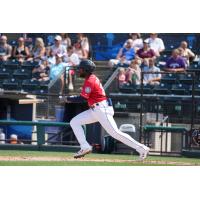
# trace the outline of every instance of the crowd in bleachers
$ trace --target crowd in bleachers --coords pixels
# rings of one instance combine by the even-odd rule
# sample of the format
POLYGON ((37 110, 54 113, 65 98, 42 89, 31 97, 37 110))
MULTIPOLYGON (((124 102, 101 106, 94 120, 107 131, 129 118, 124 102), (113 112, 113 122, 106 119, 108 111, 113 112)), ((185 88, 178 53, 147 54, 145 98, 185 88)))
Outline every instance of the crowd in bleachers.
MULTIPOLYGON (((81 33, 76 34, 76 39, 72 41, 72 40, 67 33, 59 33, 61 34, 49 35, 49 41, 44 40, 44 38, 40 33, 34 38, 27 37, 27 34, 21 34, 16 43, 9 43, 6 35, 1 34, 0 41, 0 84, 4 86, 11 84, 14 85, 7 88, 14 88, 15 79, 19 77, 24 77, 24 83, 31 82, 32 85, 38 83, 44 84, 46 81, 47 85, 51 80, 60 79, 61 83, 60 93, 63 93, 65 84, 68 86, 69 91, 73 91, 74 87, 73 83, 75 72, 75 68, 79 63, 81 59, 90 57, 91 46, 90 46, 88 37, 81 33), (63 75, 65 70, 67 78, 63 75), (5 80, 6 77, 12 80, 5 80), (27 73, 31 70, 31 74, 27 73), (10 66, 16 66, 15 68, 10 66)), ((180 42, 179 48, 174 48, 173 44, 170 51, 167 51, 163 40, 159 37, 157 33, 151 33, 142 38, 140 33, 130 33, 126 41, 124 41, 115 59, 109 59, 108 66, 112 69, 119 68, 118 80, 119 88, 129 85, 140 85, 142 77, 141 72, 145 72, 143 76, 143 81, 144 85, 158 85, 162 82, 164 75, 158 73, 163 71, 175 73, 184 72, 188 69, 196 58, 196 56, 188 46, 186 41, 180 42)), ((22 80, 20 84, 26 88, 26 83, 25 85, 22 80)), ((166 44, 168 46, 167 41, 166 44)))
MULTIPOLYGON (((45 82, 49 82, 57 78, 61 78, 61 88, 60 93, 62 93, 64 89, 64 85, 66 80, 68 87, 68 89, 72 91, 74 88, 73 83, 74 67, 78 65, 81 59, 88 58, 89 54, 89 42, 87 37, 83 33, 78 33, 76 41, 72 44, 70 37, 66 33, 62 33, 54 36, 52 43, 45 44, 45 43, 42 37, 37 37, 33 42, 32 38, 27 38, 25 34, 18 38, 17 42, 13 43, 12 45, 8 44, 8 40, 7 35, 1 34, 0 41, 0 58, 2 73, 6 71, 9 63, 11 61, 16 64, 16 68, 13 67, 13 70, 9 71, 12 75, 11 78, 13 83, 15 82, 14 71, 19 70, 17 71, 23 73, 27 70, 26 65, 32 63, 31 74, 25 78, 30 79, 33 83, 34 81, 45 82), (66 68, 67 78, 68 79, 64 79, 64 72, 66 68)), ((1 79, 2 84, 5 85, 6 80, 1 79)), ((3 74, 0 75, 3 79, 3 74)))
POLYGON ((131 33, 129 39, 128 37, 123 46, 119 51, 115 59, 110 59, 108 63, 109 66, 114 69, 119 68, 118 78, 117 76, 119 88, 123 88, 123 86, 141 85, 142 81, 144 85, 159 85, 162 80, 162 76, 160 72, 169 72, 173 73, 186 72, 190 65, 197 57, 188 46, 187 41, 182 41, 179 47, 167 52, 165 50, 165 45, 162 39, 157 36, 159 35, 155 33, 151 33, 148 38, 144 38, 142 39, 139 33, 131 33), (142 79, 141 72, 144 72, 143 78, 142 79))

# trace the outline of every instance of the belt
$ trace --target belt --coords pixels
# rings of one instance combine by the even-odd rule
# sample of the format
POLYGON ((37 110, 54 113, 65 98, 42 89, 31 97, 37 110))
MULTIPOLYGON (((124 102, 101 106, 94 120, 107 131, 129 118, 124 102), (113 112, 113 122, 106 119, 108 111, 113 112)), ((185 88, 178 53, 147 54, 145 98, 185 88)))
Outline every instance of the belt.
POLYGON ((92 109, 93 109, 97 106, 102 105, 100 104, 105 105, 106 103, 106 106, 112 106, 112 102, 111 99, 106 99, 108 100, 104 100, 100 102, 96 103, 95 103, 89 107, 92 109))

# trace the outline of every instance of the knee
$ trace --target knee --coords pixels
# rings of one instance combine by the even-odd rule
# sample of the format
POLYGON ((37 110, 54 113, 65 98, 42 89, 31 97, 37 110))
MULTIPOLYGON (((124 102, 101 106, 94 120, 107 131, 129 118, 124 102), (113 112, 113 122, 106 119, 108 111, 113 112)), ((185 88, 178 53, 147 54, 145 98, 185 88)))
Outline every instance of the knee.
POLYGON ((78 124, 78 120, 77 122, 76 118, 72 118, 70 122, 70 125, 71 127, 79 125, 78 124))

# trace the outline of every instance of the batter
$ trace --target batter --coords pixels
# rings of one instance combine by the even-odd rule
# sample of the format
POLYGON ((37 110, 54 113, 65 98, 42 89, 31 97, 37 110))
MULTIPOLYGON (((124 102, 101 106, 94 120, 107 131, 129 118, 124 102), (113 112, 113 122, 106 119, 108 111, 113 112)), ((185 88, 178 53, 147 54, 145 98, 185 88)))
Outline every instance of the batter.
POLYGON ((139 160, 144 160, 148 155, 150 148, 140 143, 135 140, 130 136, 128 134, 124 133, 119 130, 113 117, 114 113, 112 104, 111 99, 107 98, 107 97, 100 81, 93 73, 96 67, 94 63, 90 60, 85 59, 81 61, 78 68, 79 76, 85 79, 80 96, 74 96, 64 97, 64 101, 69 103, 72 102, 80 102, 87 101, 90 109, 83 112, 74 117, 70 122, 70 124, 79 143, 81 148, 74 156, 74 158, 80 158, 92 152, 92 148, 86 139, 82 125, 87 124, 98 122, 103 126, 107 133, 117 140, 136 150, 139 154, 139 160))

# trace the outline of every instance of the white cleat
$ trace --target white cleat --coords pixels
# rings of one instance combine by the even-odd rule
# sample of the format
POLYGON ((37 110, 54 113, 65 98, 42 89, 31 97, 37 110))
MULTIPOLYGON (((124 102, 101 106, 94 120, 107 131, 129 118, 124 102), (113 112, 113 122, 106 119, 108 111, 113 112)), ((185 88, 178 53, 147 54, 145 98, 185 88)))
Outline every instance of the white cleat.
POLYGON ((82 149, 75 154, 74 157, 75 159, 84 157, 85 155, 91 153, 92 152, 92 148, 88 148, 86 149, 82 149))
POLYGON ((145 147, 141 150, 139 154, 140 154, 139 157, 139 161, 142 161, 146 159, 149 153, 150 149, 149 147, 143 146, 145 147))

